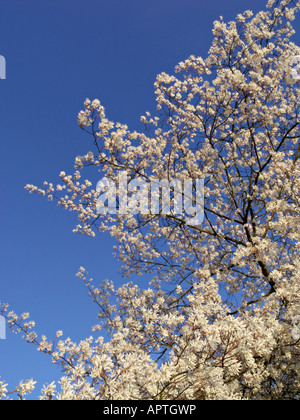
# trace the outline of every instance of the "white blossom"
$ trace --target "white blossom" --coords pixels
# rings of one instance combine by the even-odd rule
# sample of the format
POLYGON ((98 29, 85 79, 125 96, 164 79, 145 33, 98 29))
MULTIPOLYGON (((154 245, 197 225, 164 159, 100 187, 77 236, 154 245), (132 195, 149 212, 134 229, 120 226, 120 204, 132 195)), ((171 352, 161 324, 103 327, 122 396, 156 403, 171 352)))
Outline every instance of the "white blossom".
MULTIPOLYGON (((159 74, 154 85, 157 103, 157 116, 147 112, 140 118, 145 127, 144 133, 131 132, 126 124, 109 121, 99 100, 86 99, 78 117, 78 125, 93 136, 95 151, 75 158, 75 174, 60 173, 61 183, 56 186, 45 181, 43 190, 29 183, 25 189, 57 200, 58 205, 78 214, 78 223, 73 232, 92 236, 109 233, 119 244, 114 248, 122 263, 123 275, 151 276, 149 287, 144 289, 133 283, 115 284, 108 279, 96 286, 83 266, 76 275, 84 282, 93 301, 99 308, 98 320, 92 329, 94 335, 77 343, 57 332, 54 341, 36 334, 28 313, 19 316, 2 304, 0 310, 11 330, 22 335, 40 351, 50 355, 53 363, 61 367, 64 375, 59 382, 42 386, 41 399, 75 400, 104 399, 250 399, 299 399, 299 316, 300 276, 299 239, 300 207, 299 84, 291 75, 293 57, 300 55, 300 49, 290 39, 294 31, 291 23, 300 7, 300 2, 269 0, 266 11, 253 14, 250 10, 238 15, 236 21, 227 23, 221 18, 214 22, 212 45, 206 59, 192 55, 175 67, 176 75, 159 74), (118 183, 118 171, 126 170, 134 177, 150 182, 154 179, 205 179, 205 217, 201 226, 188 226, 184 215, 142 214, 97 214, 97 192, 92 181, 82 178, 82 171, 87 169, 118 183), (104 337, 97 335, 104 329, 104 337)), ((27 395, 36 383, 32 380, 23 382, 10 395, 6 382, 0 382, 0 398, 27 395)))

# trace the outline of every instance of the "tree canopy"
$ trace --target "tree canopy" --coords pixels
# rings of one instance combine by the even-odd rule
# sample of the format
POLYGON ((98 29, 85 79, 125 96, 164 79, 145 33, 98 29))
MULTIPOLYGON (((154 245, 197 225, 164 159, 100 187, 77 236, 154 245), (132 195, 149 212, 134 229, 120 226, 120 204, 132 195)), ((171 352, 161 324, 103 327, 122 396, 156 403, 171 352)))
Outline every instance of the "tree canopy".
MULTIPOLYGON (((123 263, 123 274, 151 275, 152 279, 147 289, 132 283, 116 285, 107 280, 95 287, 85 268, 80 267, 78 275, 86 284, 94 302, 99 306, 99 320, 94 329, 95 335, 77 344, 69 340, 48 340, 45 336, 38 338, 26 313, 19 317, 4 304, 1 311, 12 330, 25 332, 26 338, 44 352, 51 354, 54 363, 61 365, 64 374, 59 385, 53 383, 42 390, 43 399, 299 399, 299 308, 300 261, 299 254, 299 200, 300 172, 299 115, 300 73, 295 63, 300 50, 290 39, 294 32, 292 24, 300 2, 269 0, 266 10, 254 15, 250 10, 238 15, 235 21, 225 23, 222 18, 214 23, 214 39, 207 58, 191 56, 176 66, 174 75, 159 74, 154 84, 158 111, 153 116, 148 112, 140 118, 145 127, 143 132, 131 131, 127 125, 110 121, 100 100, 86 100, 78 116, 78 125, 90 135, 93 150, 75 160, 75 174, 60 173, 61 184, 46 183, 42 188, 27 184, 27 189, 57 201, 59 206, 78 213, 79 223, 73 231, 93 236, 107 232, 117 239, 116 255, 123 263), (90 180, 82 180, 82 170, 87 168, 118 187, 120 171, 127 172, 128 181, 137 180, 150 184, 156 180, 177 181, 180 187, 187 180, 204 180, 203 219, 200 224, 190 224, 185 209, 179 214, 174 211, 175 189, 171 194, 172 211, 120 212, 120 199, 116 203, 116 212, 98 212, 99 192, 90 180), (105 339, 97 332, 104 328, 109 340, 105 339)), ((23 396, 34 388, 33 380, 19 385, 19 394, 23 396)), ((9 397, 5 381, 0 383, 0 397, 9 397)), ((192 201, 196 200, 194 189, 192 201)))

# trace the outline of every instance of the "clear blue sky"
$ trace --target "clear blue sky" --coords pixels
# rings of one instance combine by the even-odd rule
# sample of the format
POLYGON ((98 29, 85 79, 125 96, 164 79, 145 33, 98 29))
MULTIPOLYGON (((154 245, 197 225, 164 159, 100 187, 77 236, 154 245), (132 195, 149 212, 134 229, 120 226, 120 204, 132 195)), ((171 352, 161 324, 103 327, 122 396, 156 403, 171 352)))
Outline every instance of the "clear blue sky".
MULTIPOLYGON (((100 99, 110 119, 128 124, 132 130, 142 129, 139 118, 145 111, 154 109, 155 101, 153 85, 156 75, 163 71, 172 73, 176 64, 192 54, 206 57, 211 43, 213 21, 223 14, 225 20, 233 20, 236 14, 248 9, 255 11, 265 8, 265 0, 76 0, 0 0, 0 55, 5 56, 7 64, 7 80, 0 80, 0 192, 0 224, 1 240, 0 301, 7 303, 18 313, 29 312, 37 324, 37 330, 50 338, 61 328, 65 335, 77 340, 91 336, 91 326, 96 323, 97 308, 88 297, 86 288, 75 276, 80 265, 84 266, 95 280, 101 281, 106 278, 116 281, 123 281, 117 271, 118 263, 112 258, 112 240, 106 236, 99 236, 94 239, 72 234, 72 230, 77 221, 75 214, 64 211, 40 196, 29 194, 23 187, 28 183, 40 186, 46 180, 55 183, 60 181, 58 174, 63 170, 68 173, 72 172, 75 157, 93 150, 89 136, 83 133, 77 125, 77 116, 86 97, 100 99)), ((39 353, 18 336, 7 333, 7 340, 0 340, 0 376, 13 386, 17 386, 19 380, 33 377, 40 384, 57 379, 59 375, 58 369, 52 366, 48 357, 39 353)), ((293 40, 300 43, 299 34, 293 40)))

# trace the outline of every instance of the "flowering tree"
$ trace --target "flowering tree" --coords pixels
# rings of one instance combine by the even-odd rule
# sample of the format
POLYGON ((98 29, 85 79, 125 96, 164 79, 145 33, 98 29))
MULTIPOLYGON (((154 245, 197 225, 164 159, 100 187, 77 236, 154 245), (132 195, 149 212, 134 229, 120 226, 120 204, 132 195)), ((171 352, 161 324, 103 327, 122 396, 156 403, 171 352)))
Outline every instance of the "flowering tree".
MULTIPOLYGON (((74 231, 93 236, 98 232, 108 232, 117 239, 119 246, 115 250, 122 262, 124 275, 149 273, 153 279, 146 290, 130 283, 118 287, 108 281, 95 288, 82 266, 77 276, 85 282, 94 301, 99 307, 99 323, 94 327, 95 335, 77 344, 68 339, 50 340, 43 336, 39 339, 33 330, 34 322, 27 321, 28 313, 19 317, 3 305, 1 311, 13 331, 23 331, 28 341, 52 356, 53 362, 60 365, 64 374, 59 384, 44 385, 41 398, 76 399, 298 399, 300 362, 299 295, 300 266, 299 249, 299 218, 300 155, 299 132, 300 118, 298 72, 291 67, 300 50, 289 38, 295 33, 291 25, 300 6, 300 2, 269 0, 266 10, 254 15, 250 10, 238 15, 235 21, 225 24, 222 18, 214 23, 214 40, 207 59, 193 56, 176 66, 176 77, 161 73, 155 83, 158 115, 152 116, 148 112, 141 119, 145 126, 144 133, 130 131, 127 126, 109 121, 99 100, 86 100, 78 119, 79 126, 91 135, 95 151, 76 157, 74 175, 59 174, 63 183, 56 186, 46 182, 43 190, 28 184, 27 189, 57 200, 60 206, 78 213, 79 223, 74 231), (81 170, 87 166, 117 183, 119 171, 127 171, 130 180, 137 179, 150 182, 154 179, 176 180, 205 179, 204 221, 201 225, 190 225, 184 215, 143 212, 104 214, 97 211, 99 193, 89 180, 81 181, 81 170), (106 340, 97 334, 103 327, 110 338, 106 340)), ((21 382, 16 392, 21 398, 34 389, 34 381, 21 382)), ((0 381, 0 398, 10 397, 6 383, 0 381)))

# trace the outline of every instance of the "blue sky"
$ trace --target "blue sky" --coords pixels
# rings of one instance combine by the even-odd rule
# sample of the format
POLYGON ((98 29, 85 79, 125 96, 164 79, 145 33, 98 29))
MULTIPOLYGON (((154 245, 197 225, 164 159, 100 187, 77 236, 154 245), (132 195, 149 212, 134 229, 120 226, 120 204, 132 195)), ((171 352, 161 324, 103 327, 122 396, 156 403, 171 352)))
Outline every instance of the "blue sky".
MULTIPOLYGON (((78 340, 91 336, 91 327, 97 321, 97 307, 91 302, 84 285, 75 276, 80 265, 84 266, 96 282, 108 278, 117 282, 123 281, 118 271, 119 264, 112 256, 112 240, 105 235, 92 238, 72 234, 72 230, 77 221, 76 215, 62 210, 38 195, 30 195, 23 187, 28 183, 41 186, 45 180, 55 183, 60 181, 59 171, 72 172, 75 157, 93 150, 90 138, 77 127, 77 116, 86 97, 100 99, 105 108, 109 119, 128 124, 131 130, 142 130, 140 115, 155 109, 154 84, 156 75, 161 72, 173 73, 175 65, 192 54, 206 57, 211 43, 213 21, 223 14, 225 20, 231 20, 239 13, 247 9, 257 11, 264 8, 266 0, 215 0, 210 2, 195 0, 0 0, 0 54, 6 58, 7 80, 0 80, 0 192, 0 251, 1 255, 0 302, 8 303, 17 313, 28 312, 37 324, 37 330, 50 338, 60 329, 64 331, 64 336, 78 340)), ((7 333, 7 340, 0 340, 0 376, 13 386, 17 386, 19 380, 33 377, 40 384, 57 379, 60 373, 45 355, 38 353, 33 346, 25 343, 20 337, 7 333)), ((300 42, 298 33, 293 40, 300 42)))

